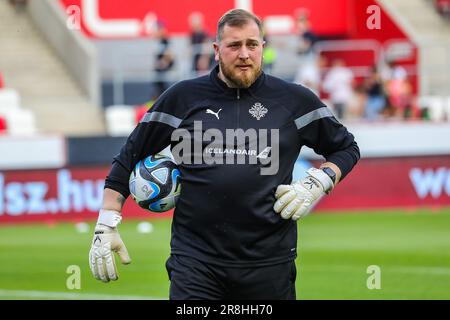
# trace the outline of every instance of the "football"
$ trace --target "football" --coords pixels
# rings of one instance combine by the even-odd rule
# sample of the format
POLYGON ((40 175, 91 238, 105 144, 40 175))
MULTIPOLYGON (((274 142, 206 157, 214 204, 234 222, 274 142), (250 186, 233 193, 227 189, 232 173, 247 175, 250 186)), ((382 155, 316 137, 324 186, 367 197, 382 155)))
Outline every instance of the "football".
POLYGON ((148 156, 148 157, 139 161, 134 168, 130 176, 129 183, 130 192, 133 198, 140 207, 149 211, 158 213, 167 211, 175 207, 176 202, 179 196, 181 189, 179 178, 180 172, 175 162, 170 157, 160 154, 148 156))

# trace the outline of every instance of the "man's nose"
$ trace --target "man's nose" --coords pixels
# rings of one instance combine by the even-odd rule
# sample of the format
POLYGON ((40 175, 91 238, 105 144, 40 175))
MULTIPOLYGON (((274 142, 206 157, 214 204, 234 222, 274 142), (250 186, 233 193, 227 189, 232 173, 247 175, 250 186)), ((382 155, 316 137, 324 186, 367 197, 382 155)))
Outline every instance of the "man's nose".
POLYGON ((249 58, 249 53, 248 49, 244 46, 242 47, 241 48, 239 52, 239 58, 243 60, 245 60, 249 58))

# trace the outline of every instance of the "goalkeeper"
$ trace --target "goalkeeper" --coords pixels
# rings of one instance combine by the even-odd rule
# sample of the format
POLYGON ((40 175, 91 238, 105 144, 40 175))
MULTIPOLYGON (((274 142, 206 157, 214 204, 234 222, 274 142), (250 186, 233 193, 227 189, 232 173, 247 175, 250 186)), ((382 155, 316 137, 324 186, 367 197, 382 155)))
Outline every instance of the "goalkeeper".
MULTIPOLYGON (((360 158, 359 149, 352 134, 337 120, 326 106, 308 88, 287 82, 264 73, 262 69, 264 44, 261 20, 245 10, 237 9, 228 12, 219 20, 216 41, 213 46, 218 65, 206 76, 179 82, 164 92, 142 119, 115 158, 105 184, 104 197, 90 251, 89 262, 93 275, 99 280, 106 282, 118 279, 114 256, 115 251, 125 265, 131 260, 116 226, 122 221, 122 206, 130 193, 128 185, 130 173, 137 162, 149 155, 158 153, 170 144, 173 152, 179 142, 172 139, 174 133, 182 131, 194 137, 205 137, 204 132, 195 132, 196 122, 201 121, 204 130, 212 129, 225 136, 230 129, 253 130, 260 132, 277 132, 277 139, 269 139, 270 147, 260 150, 251 150, 251 143, 240 145, 234 140, 227 141, 219 148, 209 148, 210 141, 202 141, 202 155, 208 150, 218 156, 244 149, 246 160, 255 154, 268 154, 278 162, 278 169, 269 175, 260 174, 265 165, 260 158, 256 162, 234 163, 179 163, 182 190, 173 215, 171 238, 171 252, 166 264, 170 285, 170 299, 295 299, 297 243, 297 220, 306 216, 321 197, 331 192, 338 182, 345 178, 360 158), (293 168, 302 146, 308 146, 327 160, 319 167, 307 170, 307 178, 292 182, 293 168)), ((257 146, 264 145, 261 137, 257 136, 257 146)))

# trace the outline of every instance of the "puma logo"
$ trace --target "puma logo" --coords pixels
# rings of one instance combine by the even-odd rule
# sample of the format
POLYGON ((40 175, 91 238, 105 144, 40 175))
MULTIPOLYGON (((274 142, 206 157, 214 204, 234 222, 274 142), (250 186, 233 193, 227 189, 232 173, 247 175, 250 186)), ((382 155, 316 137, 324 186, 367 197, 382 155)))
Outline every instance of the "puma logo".
POLYGON ((220 109, 216 112, 212 111, 211 109, 207 109, 206 112, 208 114, 212 114, 216 116, 218 120, 220 120, 219 116, 219 112, 223 109, 220 109))

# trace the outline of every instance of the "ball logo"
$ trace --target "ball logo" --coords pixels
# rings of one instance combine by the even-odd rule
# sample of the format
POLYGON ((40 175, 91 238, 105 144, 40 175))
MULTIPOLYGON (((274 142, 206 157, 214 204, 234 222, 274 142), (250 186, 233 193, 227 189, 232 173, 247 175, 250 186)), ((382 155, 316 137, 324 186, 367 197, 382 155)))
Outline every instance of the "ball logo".
POLYGON ((141 190, 142 190, 142 192, 147 196, 145 197, 150 198, 153 192, 153 190, 149 190, 149 189, 147 185, 144 185, 141 190))

